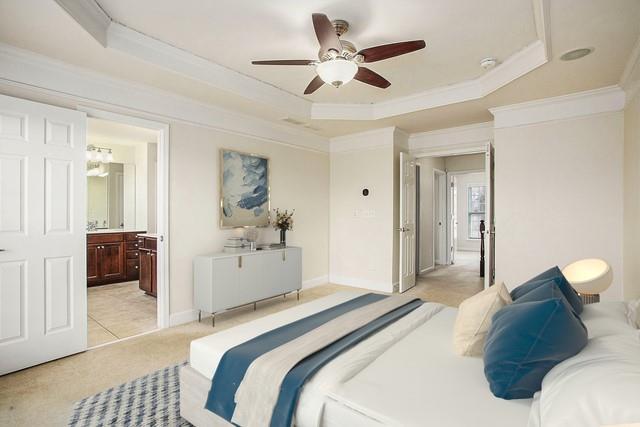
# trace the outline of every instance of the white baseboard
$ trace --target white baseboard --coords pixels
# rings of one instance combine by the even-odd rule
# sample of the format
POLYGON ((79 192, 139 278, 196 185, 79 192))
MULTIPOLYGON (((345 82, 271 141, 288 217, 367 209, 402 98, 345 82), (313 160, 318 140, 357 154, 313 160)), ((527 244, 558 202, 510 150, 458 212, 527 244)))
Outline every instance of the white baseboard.
POLYGON ((323 275, 325 276, 321 276, 303 281, 302 284, 302 289, 309 289, 317 286, 322 285, 329 283, 329 279, 328 275, 323 275))
POLYGON ((198 310, 192 309, 174 313, 170 314, 169 325, 171 327, 191 322, 197 320, 198 316, 198 310))
POLYGON ((434 270, 434 266, 431 266, 420 270, 419 274, 423 274, 428 272, 434 270))
POLYGON ((330 278, 330 283, 361 288, 377 291, 392 293, 394 284, 391 282, 381 282, 365 279, 341 276, 331 275, 330 278))

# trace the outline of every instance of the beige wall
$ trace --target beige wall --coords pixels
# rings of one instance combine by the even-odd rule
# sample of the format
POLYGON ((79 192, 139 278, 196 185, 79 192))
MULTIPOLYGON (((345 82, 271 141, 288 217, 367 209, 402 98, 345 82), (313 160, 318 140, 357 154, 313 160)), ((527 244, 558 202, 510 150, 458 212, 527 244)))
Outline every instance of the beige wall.
MULTIPOLYGON (((170 311, 175 314, 193 308, 192 262, 195 255, 220 251, 227 237, 237 234, 242 234, 242 230, 223 230, 219 228, 219 148, 226 148, 264 155, 270 158, 271 208, 295 209, 294 228, 287 235, 287 244, 303 247, 303 281, 326 278, 328 271, 328 252, 329 158, 327 154, 314 152, 204 128, 173 123, 170 130, 170 311)), ((260 241, 275 242, 279 240, 277 232, 270 228, 260 229, 260 241)))
POLYGON ((485 170, 485 153, 480 153, 478 154, 471 154, 465 155, 449 156, 444 158, 445 163, 445 167, 448 172, 469 171, 485 170))
POLYGON ((561 267, 575 260, 590 257, 599 257, 608 261, 613 268, 614 284, 603 295, 603 299, 622 299, 622 271, 623 173, 623 112, 618 112, 495 130, 495 150, 496 160, 495 183, 496 233, 496 281, 504 281, 509 288, 513 288, 537 273, 556 264, 561 267))
POLYGON ((423 157, 416 160, 420 168, 420 225, 419 248, 420 272, 424 272, 432 268, 434 263, 434 250, 433 246, 434 238, 434 228, 433 224, 434 218, 434 205, 433 201, 434 193, 434 169, 445 171, 445 162, 443 157, 423 157))
POLYGON ((342 283, 370 289, 390 292, 397 278, 393 276, 394 204, 394 151, 392 140, 384 147, 331 154, 330 174, 331 178, 330 197, 330 279, 332 283, 342 283), (368 188, 371 193, 366 198, 362 194, 363 188, 368 188))
POLYGON ((631 299, 640 298, 640 95, 636 95, 626 106, 624 120, 624 186, 624 282, 623 295, 625 299, 631 299))

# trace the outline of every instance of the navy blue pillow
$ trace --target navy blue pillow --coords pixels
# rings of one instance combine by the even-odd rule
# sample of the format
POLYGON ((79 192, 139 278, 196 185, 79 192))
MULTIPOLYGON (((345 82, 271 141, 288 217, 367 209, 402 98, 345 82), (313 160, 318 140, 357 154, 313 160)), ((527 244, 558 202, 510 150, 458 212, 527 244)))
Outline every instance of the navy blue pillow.
POLYGON ((505 399, 514 399, 531 398, 535 392, 540 390, 543 377, 557 364, 581 351, 587 343, 588 337, 586 328, 554 281, 548 281, 510 305, 504 307, 493 316, 492 323, 486 338, 484 350, 484 371, 492 393, 497 397, 505 399))
POLYGON ((581 298, 564 276, 559 268, 555 266, 533 278, 512 290, 511 293, 512 300, 515 301, 534 289, 550 280, 554 280, 571 306, 577 314, 581 314, 583 310, 583 304, 581 298))

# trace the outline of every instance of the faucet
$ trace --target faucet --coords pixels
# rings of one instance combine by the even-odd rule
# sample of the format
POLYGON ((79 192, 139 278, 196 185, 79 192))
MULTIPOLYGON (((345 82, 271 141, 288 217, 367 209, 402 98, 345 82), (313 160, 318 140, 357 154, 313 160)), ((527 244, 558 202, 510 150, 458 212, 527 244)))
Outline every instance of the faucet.
POLYGON ((98 221, 97 220, 95 221, 88 221, 87 224, 87 231, 95 231, 97 228, 98 221))

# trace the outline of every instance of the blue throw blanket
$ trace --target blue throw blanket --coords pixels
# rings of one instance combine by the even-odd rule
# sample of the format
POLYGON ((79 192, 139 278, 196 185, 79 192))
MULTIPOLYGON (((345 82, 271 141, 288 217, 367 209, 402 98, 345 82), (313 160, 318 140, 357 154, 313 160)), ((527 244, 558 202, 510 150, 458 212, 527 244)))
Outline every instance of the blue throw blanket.
MULTIPOLYGON (((387 296, 375 294, 366 294, 333 307, 265 333, 227 351, 221 359, 214 376, 205 407, 230 422, 235 408, 235 394, 250 364, 260 356, 302 335, 335 318, 348 312, 380 300, 387 296)), ((290 426, 301 389, 305 382, 323 366, 341 353, 417 308, 424 302, 420 300, 415 300, 378 318, 303 360, 287 374, 282 384, 277 403, 272 416, 271 426, 290 426)))

